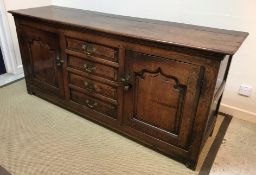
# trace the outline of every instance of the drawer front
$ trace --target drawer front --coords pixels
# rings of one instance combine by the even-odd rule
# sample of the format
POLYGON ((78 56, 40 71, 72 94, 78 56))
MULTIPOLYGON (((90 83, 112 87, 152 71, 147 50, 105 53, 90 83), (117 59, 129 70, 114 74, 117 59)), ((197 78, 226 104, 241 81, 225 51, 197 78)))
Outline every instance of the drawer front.
POLYGON ((103 59, 109 60, 115 62, 117 62, 117 54, 118 52, 114 48, 108 47, 101 45, 89 42, 76 39, 70 38, 69 37, 66 39, 67 43, 67 48, 71 50, 77 51, 85 54, 88 56, 92 56, 99 57, 103 59))
POLYGON ((89 61, 83 58, 80 58, 68 55, 68 66, 73 68, 81 70, 85 72, 99 76, 105 78, 109 79, 113 81, 117 81, 117 69, 101 64, 95 62, 89 61))
POLYGON ((117 92, 116 88, 113 87, 96 81, 71 73, 69 73, 69 83, 78 87, 85 89, 88 93, 89 94, 93 95, 94 94, 99 94, 106 97, 114 99, 117 99, 117 92))
POLYGON ((99 113, 103 114, 112 118, 117 118, 117 108, 115 105, 109 104, 105 102, 103 102, 99 100, 97 100, 82 93, 76 91, 72 89, 71 90, 70 92, 71 96, 71 100, 77 103, 85 106, 91 110, 92 110, 99 113))

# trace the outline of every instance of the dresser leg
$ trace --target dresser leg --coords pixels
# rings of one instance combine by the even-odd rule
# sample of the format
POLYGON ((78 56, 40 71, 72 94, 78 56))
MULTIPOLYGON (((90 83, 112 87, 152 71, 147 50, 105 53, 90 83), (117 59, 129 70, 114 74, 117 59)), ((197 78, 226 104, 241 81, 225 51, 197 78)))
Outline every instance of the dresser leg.
POLYGON ((209 137, 212 137, 214 129, 212 129, 212 131, 210 133, 209 137))
POLYGON ((215 119, 213 126, 213 127, 210 133, 209 137, 212 137, 214 130, 216 122, 216 121, 215 119))
POLYGON ((196 168, 196 162, 192 160, 188 160, 185 164, 187 168, 192 169, 190 170, 195 170, 196 168))
POLYGON ((27 88, 27 93, 31 95, 34 95, 35 93, 28 89, 27 88))

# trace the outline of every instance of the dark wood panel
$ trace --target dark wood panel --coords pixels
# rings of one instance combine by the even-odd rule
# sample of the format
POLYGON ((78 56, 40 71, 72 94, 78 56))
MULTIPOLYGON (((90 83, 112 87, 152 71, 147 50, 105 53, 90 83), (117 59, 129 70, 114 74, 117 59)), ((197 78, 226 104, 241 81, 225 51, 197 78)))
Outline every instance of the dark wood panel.
POLYGON ((124 113, 124 120, 125 124, 130 126, 147 134, 182 148, 187 148, 189 134, 191 131, 196 108, 200 90, 198 83, 202 77, 200 68, 193 65, 163 58, 143 54, 131 51, 127 51, 126 54, 125 72, 127 82, 124 83, 124 86, 129 86, 129 89, 126 88, 124 113))
POLYGON ((97 62, 90 61, 86 59, 78 57, 72 56, 73 55, 68 55, 67 58, 67 64, 68 66, 76 69, 81 70, 89 74, 97 75, 98 76, 109 79, 115 81, 117 81, 117 69, 116 69, 112 67, 97 63, 97 62))
POLYGON ((117 92, 116 88, 102 83, 96 81, 88 78, 84 77, 71 73, 69 73, 69 83, 71 84, 79 87, 85 89, 86 92, 91 95, 98 94, 99 94, 106 97, 114 99, 117 99, 117 92))
POLYGON ((117 87, 119 86, 118 82, 112 81, 108 79, 98 76, 85 72, 69 67, 65 68, 70 72, 72 72, 79 75, 90 78, 91 79, 107 84, 112 86, 117 87))
POLYGON ((117 118, 117 107, 114 105, 106 103, 107 102, 100 101, 94 98, 88 96, 84 94, 79 92, 72 89, 70 90, 71 94, 70 96, 72 101, 76 102, 85 106, 89 108, 89 109, 100 113, 113 118, 117 118))
POLYGON ((58 86, 58 82, 57 82, 55 69, 53 69, 55 64, 56 57, 55 50, 50 49, 49 45, 41 40, 32 40, 29 46, 32 63, 34 77, 40 81, 46 82, 47 83, 53 86, 58 86))
POLYGON ((62 71, 62 65, 63 63, 61 57, 60 59, 60 54, 59 37, 57 33, 49 32, 32 28, 24 25, 21 25, 18 32, 21 50, 21 54, 23 58, 23 63, 26 67, 26 80, 29 81, 39 87, 52 93, 56 95, 63 96, 64 94, 63 80, 62 71))
POLYGON ((66 37, 67 47, 68 49, 76 51, 83 53, 89 57, 92 56, 98 57, 112 61, 117 62, 118 51, 116 49, 105 46, 98 44, 86 41, 84 41, 68 37, 66 37))
POLYGON ((247 37, 248 33, 203 27, 183 24, 138 18, 121 16, 103 13, 75 9, 55 6, 48 6, 44 7, 34 8, 29 9, 10 11, 11 13, 36 18, 50 22, 56 22, 68 25, 76 26, 120 35, 160 42, 168 44, 172 44, 205 50, 230 54, 234 54, 238 49, 243 41, 247 37))

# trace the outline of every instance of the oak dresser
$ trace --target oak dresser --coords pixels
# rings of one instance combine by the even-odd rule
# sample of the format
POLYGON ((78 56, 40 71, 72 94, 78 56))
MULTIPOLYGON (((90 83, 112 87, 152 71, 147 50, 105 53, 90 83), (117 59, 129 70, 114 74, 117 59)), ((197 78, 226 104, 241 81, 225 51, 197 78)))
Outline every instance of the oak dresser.
POLYGON ((54 6, 41 7, 21 10, 10 11, 14 17, 16 25, 28 93, 33 94, 100 124, 184 163, 191 169, 195 169, 202 148, 213 129, 218 111, 232 57, 249 33, 226 30, 176 23, 115 15, 54 6))

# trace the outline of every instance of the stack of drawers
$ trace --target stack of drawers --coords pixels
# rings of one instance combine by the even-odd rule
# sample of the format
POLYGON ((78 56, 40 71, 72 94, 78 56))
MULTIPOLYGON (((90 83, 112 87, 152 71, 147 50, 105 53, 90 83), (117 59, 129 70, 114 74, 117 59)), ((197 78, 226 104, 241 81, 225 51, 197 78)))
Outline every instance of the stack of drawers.
POLYGON ((118 50, 115 48, 108 47, 97 43, 93 43, 69 37, 66 37, 67 71, 68 69, 68 84, 70 96, 70 100, 81 105, 85 106, 93 112, 99 113, 112 118, 117 119, 117 90, 118 60, 118 50))

